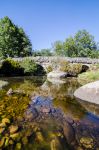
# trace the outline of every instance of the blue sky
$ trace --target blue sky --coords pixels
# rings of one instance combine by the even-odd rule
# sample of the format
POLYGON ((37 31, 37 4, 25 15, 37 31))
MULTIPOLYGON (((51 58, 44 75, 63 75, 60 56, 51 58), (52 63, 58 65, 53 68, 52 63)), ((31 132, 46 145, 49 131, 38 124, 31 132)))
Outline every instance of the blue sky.
POLYGON ((0 0, 0 18, 2 18, 6 16, 10 17, 13 21, 13 22, 23 28, 29 37, 32 43, 34 49, 50 48, 52 43, 57 40, 61 40, 61 41, 65 40, 68 36, 73 35, 80 29, 87 29, 91 34, 95 36, 95 40, 99 42, 99 0, 0 0))

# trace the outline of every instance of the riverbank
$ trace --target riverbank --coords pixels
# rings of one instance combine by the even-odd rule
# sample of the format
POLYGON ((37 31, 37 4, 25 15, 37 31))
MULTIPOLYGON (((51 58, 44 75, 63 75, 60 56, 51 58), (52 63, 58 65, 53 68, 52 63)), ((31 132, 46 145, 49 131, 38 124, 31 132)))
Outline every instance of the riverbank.
POLYGON ((99 70, 94 70, 96 71, 93 70, 91 71, 89 71, 78 75, 78 81, 81 85, 85 85, 85 84, 99 80, 99 70))

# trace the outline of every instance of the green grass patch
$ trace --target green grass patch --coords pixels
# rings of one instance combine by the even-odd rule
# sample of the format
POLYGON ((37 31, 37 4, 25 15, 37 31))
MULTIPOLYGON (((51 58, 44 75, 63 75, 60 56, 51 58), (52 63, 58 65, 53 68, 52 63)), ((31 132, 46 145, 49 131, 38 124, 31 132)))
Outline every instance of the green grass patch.
POLYGON ((81 74, 79 74, 78 79, 78 80, 81 85, 87 84, 87 83, 99 80, 99 71, 89 71, 81 74))

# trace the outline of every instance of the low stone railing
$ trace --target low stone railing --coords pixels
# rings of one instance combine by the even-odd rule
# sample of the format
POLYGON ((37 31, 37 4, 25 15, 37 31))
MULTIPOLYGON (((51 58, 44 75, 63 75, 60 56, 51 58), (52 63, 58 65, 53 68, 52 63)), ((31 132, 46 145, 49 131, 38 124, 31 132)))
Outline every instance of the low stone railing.
POLYGON ((14 60, 21 61, 28 58, 29 59, 34 60, 36 62, 40 64, 45 63, 50 63, 54 61, 64 60, 69 62, 72 63, 77 63, 90 64, 94 64, 99 63, 99 59, 85 58, 78 57, 78 58, 63 57, 54 56, 46 57, 40 56, 36 56, 38 57, 31 57, 17 58, 13 58, 14 60))

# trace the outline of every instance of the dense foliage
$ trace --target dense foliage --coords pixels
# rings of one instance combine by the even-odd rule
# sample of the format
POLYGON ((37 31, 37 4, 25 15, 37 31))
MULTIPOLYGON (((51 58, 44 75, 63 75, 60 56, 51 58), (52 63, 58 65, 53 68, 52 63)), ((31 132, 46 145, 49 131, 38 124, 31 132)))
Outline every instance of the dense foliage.
POLYGON ((50 49, 43 49, 39 50, 41 51, 37 50, 33 52, 33 56, 52 56, 53 55, 50 49))
POLYGON ((23 62, 18 62, 11 59, 6 59, 2 62, 0 70, 0 76, 21 76, 25 75, 23 76, 32 75, 44 75, 45 73, 45 72, 42 66, 41 66, 37 64, 33 61, 28 59, 21 61, 23 62))
POLYGON ((37 64, 32 60, 28 59, 26 59, 20 63, 21 66, 24 70, 24 74, 27 75, 44 75, 45 73, 45 72, 42 66, 41 66, 37 64))
POLYGON ((0 20, 0 56, 7 57, 19 57, 28 56, 30 55, 32 50, 32 46, 30 41, 26 34, 25 33, 22 28, 20 28, 13 23, 8 17, 4 17, 4 18, 0 20))
POLYGON ((98 46, 95 41, 93 36, 89 34, 90 33, 85 30, 81 30, 77 32, 74 37, 70 37, 65 40, 64 42, 58 41, 53 44, 53 46, 54 44, 53 49, 56 55, 66 56, 71 57, 88 57, 97 58, 99 57, 99 53, 98 46))
POLYGON ((3 61, 0 69, 0 75, 7 76, 12 76, 23 75, 24 71, 23 68, 21 68, 20 64, 17 62, 11 59, 5 59, 5 61, 3 61))

